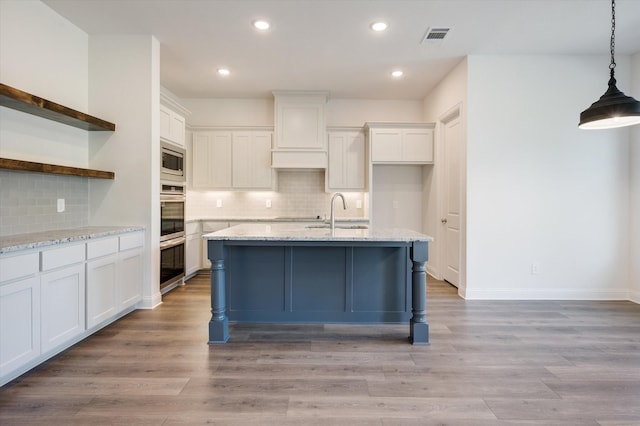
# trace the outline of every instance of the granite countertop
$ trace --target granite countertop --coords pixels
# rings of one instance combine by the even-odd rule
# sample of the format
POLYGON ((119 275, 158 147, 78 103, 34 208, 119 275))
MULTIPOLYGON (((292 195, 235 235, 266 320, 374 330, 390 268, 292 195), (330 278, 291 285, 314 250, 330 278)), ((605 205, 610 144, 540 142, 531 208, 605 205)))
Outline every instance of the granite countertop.
POLYGON ((400 242, 433 241, 432 237, 408 229, 390 228, 359 228, 347 227, 341 228, 337 227, 332 231, 326 227, 309 227, 299 224, 289 224, 284 223, 271 225, 259 224, 244 224, 203 235, 203 239, 212 240, 243 241, 341 241, 400 242))
MULTIPOLYGON (((212 217, 190 218, 185 221, 188 223, 192 222, 205 221, 228 222, 258 223, 265 222, 281 222, 285 223, 290 222, 313 222, 322 223, 325 219, 317 216, 311 217, 285 217, 281 216, 269 217, 235 217, 232 216, 228 217, 212 217)), ((335 222, 353 222, 368 223, 370 219, 362 217, 338 217, 335 222)))
POLYGON ((136 227, 112 226, 110 227, 86 227, 22 234, 6 236, 0 236, 0 254, 54 245, 74 242, 131 232, 140 231, 144 230, 144 227, 136 227))

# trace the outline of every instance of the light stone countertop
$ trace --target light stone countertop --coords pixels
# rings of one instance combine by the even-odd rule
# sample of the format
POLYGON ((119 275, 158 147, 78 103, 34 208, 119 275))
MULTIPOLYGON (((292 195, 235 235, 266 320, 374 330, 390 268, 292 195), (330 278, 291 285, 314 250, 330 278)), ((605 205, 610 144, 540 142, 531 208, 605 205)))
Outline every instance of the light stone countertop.
POLYGON ((327 227, 307 227, 315 225, 291 224, 281 223, 283 224, 247 224, 239 225, 203 235, 203 239, 210 240, 239 241, 348 241, 375 242, 411 242, 424 241, 429 242, 434 241, 432 237, 408 229, 392 228, 370 228, 366 229, 348 228, 337 228, 332 231, 327 227))
POLYGON ((112 226, 110 227, 86 227, 21 234, 6 236, 0 236, 0 254, 61 244, 81 241, 132 232, 141 231, 145 229, 144 227, 136 227, 112 226))
MULTIPOLYGON (((200 221, 204 222, 208 221, 215 222, 238 222, 247 223, 278 222, 286 223, 291 222, 302 222, 323 223, 324 219, 316 217, 284 217, 280 216, 272 217, 231 217, 210 217, 190 218, 185 220, 186 223, 196 222, 200 221)), ((336 217, 336 223, 341 222, 346 222, 369 223, 369 219, 362 217, 336 217)))

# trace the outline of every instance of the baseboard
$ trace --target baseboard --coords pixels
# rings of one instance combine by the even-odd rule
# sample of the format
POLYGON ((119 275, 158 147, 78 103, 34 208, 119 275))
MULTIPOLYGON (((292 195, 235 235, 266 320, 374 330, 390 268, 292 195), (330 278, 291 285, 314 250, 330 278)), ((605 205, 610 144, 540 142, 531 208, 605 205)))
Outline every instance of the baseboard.
POLYGON ((629 294, 629 300, 637 304, 640 304, 640 291, 630 291, 629 294))
MULTIPOLYGON (((627 290, 604 291, 564 290, 541 290, 519 289, 489 289, 475 290, 467 288, 463 297, 467 300, 577 300, 592 300, 596 301, 615 300, 630 300, 630 294, 627 290)), ((636 294, 635 302, 640 299, 640 294, 636 294)))

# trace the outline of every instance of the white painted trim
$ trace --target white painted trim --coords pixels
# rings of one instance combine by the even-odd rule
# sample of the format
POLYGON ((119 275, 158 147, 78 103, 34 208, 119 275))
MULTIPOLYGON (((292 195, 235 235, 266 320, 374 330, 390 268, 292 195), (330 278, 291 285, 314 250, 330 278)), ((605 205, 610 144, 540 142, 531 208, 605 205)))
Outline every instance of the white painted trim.
POLYGON ((529 300, 533 301, 538 300, 557 300, 580 301, 586 300, 601 301, 630 301, 629 292, 625 290, 593 291, 569 290, 523 290, 499 289, 476 291, 467 289, 463 297, 467 300, 529 300))
POLYGON ((205 125, 191 125, 187 124, 187 129, 193 131, 274 131, 274 126, 227 126, 205 125))
POLYGON ((631 291, 629 294, 629 300, 637 304, 640 304, 640 291, 631 291))

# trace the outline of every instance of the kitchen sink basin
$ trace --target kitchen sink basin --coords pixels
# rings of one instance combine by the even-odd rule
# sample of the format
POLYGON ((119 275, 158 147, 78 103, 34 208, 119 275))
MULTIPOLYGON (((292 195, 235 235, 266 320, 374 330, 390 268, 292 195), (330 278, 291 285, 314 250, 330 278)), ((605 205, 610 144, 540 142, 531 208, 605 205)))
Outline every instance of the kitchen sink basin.
MULTIPOLYGON (((336 230, 337 229, 368 229, 368 225, 359 225, 356 224, 352 225, 335 225, 336 230)), ((331 225, 327 224, 314 224, 312 225, 306 225, 305 228, 310 229, 318 228, 323 229, 329 229, 331 225)))

